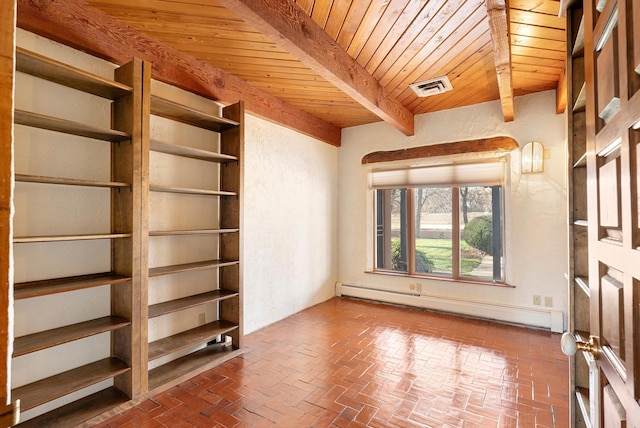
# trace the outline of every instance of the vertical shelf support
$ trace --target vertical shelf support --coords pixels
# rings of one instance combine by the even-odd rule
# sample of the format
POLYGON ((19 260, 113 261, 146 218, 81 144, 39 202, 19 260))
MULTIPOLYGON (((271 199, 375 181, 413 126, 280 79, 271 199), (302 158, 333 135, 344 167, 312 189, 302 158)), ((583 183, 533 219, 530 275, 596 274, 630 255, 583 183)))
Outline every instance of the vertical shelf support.
POLYGON ((239 292, 239 297, 221 302, 220 311, 220 318, 240 326, 234 331, 230 333, 235 348, 243 348, 243 337, 242 314, 243 308, 242 271, 241 266, 243 262, 242 255, 242 210, 243 186, 244 135, 244 103, 240 102, 223 108, 223 116, 239 123, 238 127, 221 132, 220 152, 237 157, 238 161, 228 163, 221 167, 220 182, 221 190, 236 192, 237 196, 228 196, 220 199, 220 228, 240 229, 238 232, 222 235, 220 239, 220 259, 240 260, 240 264, 220 268, 220 288, 239 292))
POLYGON ((6 352, 0 353, 0 382, 3 386, 3 390, 0 394, 0 400, 4 400, 3 404, 8 404, 10 400, 10 382, 9 363, 12 338, 10 314, 13 297, 12 256, 12 224, 13 178, 13 123, 15 68, 15 35, 14 26, 17 8, 15 1, 5 1, 0 4, 0 226, 0 282, 0 341, 6 352))
POLYGON ((147 65, 137 58, 115 71, 115 80, 134 88, 130 95, 115 100, 113 104, 113 128, 131 134, 131 140, 112 145, 112 180, 131 183, 130 190, 113 189, 111 195, 112 223, 112 232, 125 231, 132 234, 131 238, 112 241, 112 269, 115 273, 132 277, 131 281, 111 287, 111 314, 131 320, 131 326, 113 332, 112 340, 112 353, 128 364, 132 370, 115 378, 115 385, 133 399, 146 391, 146 377, 142 374, 146 357, 146 314, 141 303, 142 297, 143 270, 141 253, 143 232, 143 201, 147 197, 143 191, 143 171, 142 146, 145 134, 148 134, 148 123, 144 118, 144 85, 144 76, 148 77, 147 65))

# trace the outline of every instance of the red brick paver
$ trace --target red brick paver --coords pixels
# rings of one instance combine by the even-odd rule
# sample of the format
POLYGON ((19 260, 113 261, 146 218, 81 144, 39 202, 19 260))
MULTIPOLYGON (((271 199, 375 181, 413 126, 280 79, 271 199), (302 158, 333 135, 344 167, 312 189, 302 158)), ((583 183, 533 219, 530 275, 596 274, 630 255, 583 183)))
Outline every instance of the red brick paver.
POLYGON ((568 428, 568 360, 561 354, 558 334, 506 325, 354 300, 334 298, 246 336, 246 352, 241 356, 192 379, 102 423, 100 428, 135 427, 401 427, 464 428, 491 427, 568 428))

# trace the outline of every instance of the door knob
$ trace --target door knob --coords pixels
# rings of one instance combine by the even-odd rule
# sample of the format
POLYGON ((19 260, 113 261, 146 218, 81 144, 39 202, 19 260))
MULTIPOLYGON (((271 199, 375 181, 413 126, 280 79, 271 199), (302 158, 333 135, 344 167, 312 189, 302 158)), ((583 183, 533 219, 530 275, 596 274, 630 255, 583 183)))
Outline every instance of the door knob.
POLYGON ((598 358, 601 351, 600 344, 599 346, 598 338, 594 336, 590 336, 589 341, 587 342, 577 340, 573 334, 566 332, 561 336, 561 349, 564 354, 568 356, 572 356, 579 350, 588 352, 592 354, 594 358, 598 358))

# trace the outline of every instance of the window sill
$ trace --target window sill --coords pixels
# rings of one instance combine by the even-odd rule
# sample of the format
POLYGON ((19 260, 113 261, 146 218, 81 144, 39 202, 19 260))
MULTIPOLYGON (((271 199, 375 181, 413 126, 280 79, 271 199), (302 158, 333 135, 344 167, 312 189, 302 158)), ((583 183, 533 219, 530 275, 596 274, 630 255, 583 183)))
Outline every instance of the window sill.
POLYGON ((516 288, 516 286, 508 284, 504 282, 493 282, 478 280, 467 278, 454 278, 442 276, 432 276, 409 274, 390 271, 372 270, 368 270, 363 273, 370 274, 384 275, 397 277, 416 278, 431 281, 435 280, 440 281, 464 284, 470 284, 506 288, 516 288))

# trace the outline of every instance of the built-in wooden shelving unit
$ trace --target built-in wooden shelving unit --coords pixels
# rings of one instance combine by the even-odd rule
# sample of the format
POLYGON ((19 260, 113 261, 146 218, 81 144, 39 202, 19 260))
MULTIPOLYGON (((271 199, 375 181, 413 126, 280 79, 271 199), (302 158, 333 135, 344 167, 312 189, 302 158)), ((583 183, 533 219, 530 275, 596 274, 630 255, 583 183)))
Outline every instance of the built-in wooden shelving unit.
MULTIPOLYGON (((163 94, 163 86, 155 85, 159 93, 154 93, 153 84, 149 110, 152 115, 200 129, 209 141, 206 149, 188 146, 181 142, 160 141, 156 138, 150 138, 150 151, 179 158, 185 158, 204 163, 218 173, 217 188, 197 188, 149 184, 149 192, 154 193, 176 194, 178 198, 194 196, 209 198, 212 206, 217 206, 215 217, 207 219, 212 228, 180 228, 149 232, 149 246, 155 246, 154 237, 163 237, 165 245, 173 239, 206 237, 211 243, 211 250, 220 258, 153 267, 149 269, 149 289, 154 288, 153 278, 168 277, 181 289, 182 275, 196 271, 209 271, 207 291, 150 304, 147 311, 149 320, 179 313, 197 307, 214 306, 215 320, 200 320, 202 324, 153 341, 148 344, 148 361, 153 362, 162 358, 171 360, 149 370, 148 382, 150 390, 164 389, 189 376, 223 362, 241 352, 242 333, 240 257, 240 211, 239 194, 242 182, 241 169, 243 146, 243 107, 241 103, 224 108, 220 116, 198 108, 198 103, 185 93, 178 103, 163 94)), ((149 219, 160 214, 150 211, 149 219)), ((176 207, 181 202, 175 200, 176 207)), ((202 318, 206 314, 202 308, 202 318)))
MULTIPOLYGON (((57 245, 101 245, 112 265, 95 272, 73 275, 86 269, 64 266, 70 276, 38 274, 33 281, 17 278, 14 282, 14 298, 24 312, 38 299, 80 298, 78 293, 108 293, 110 313, 87 314, 84 320, 39 329, 24 324, 14 342, 13 359, 39 358, 52 352, 64 361, 68 345, 80 350, 89 341, 106 340, 106 356, 87 358, 73 367, 30 381, 20 381, 11 389, 12 398, 21 400, 21 411, 34 413, 19 425, 25 427, 89 425, 117 409, 121 410, 145 398, 242 353, 241 203, 244 124, 244 108, 241 102, 224 108, 206 99, 182 91, 179 103, 174 98, 177 88, 154 90, 150 75, 151 65, 137 59, 114 69, 112 79, 103 77, 19 47, 16 51, 16 69, 34 81, 43 79, 62 86, 61 91, 82 92, 82 100, 95 98, 102 119, 111 111, 111 126, 103 127, 88 123, 21 108, 14 109, 14 124, 39 130, 33 138, 52 133, 63 133, 80 146, 106 144, 108 149, 100 167, 110 166, 111 177, 102 180, 69 172, 54 163, 70 155, 68 146, 51 149, 56 155, 43 161, 47 173, 40 175, 38 165, 28 171, 17 169, 13 176, 23 200, 48 189, 65 194, 73 192, 72 202, 80 205, 62 207, 74 211, 73 216, 62 215, 44 226, 32 225, 27 209, 16 209, 16 218, 20 219, 20 232, 13 237, 13 246, 23 246, 25 255, 56 251, 57 245), (149 231, 150 216, 164 217, 164 211, 154 212, 150 197, 157 194, 164 198, 178 198, 174 212, 180 218, 181 201, 188 197, 212 202, 212 218, 191 227, 164 227, 149 231), (216 180, 201 187, 150 183, 149 162, 152 152, 183 162, 195 162, 216 180), (199 129, 207 135, 206 148, 196 147, 177 139, 169 142, 163 133, 150 139, 152 117, 199 129), (202 240, 211 243, 202 255, 149 268, 149 252, 156 240, 178 246, 168 252, 180 253, 185 241, 199 240, 192 255, 202 250, 202 240), (91 206, 82 197, 102 198, 109 212, 100 213, 111 225, 92 229, 90 220, 78 231, 76 208, 91 206), (177 316, 202 307, 202 322, 190 328, 167 332, 150 327, 154 320, 177 316), (175 297, 149 303, 149 289, 157 281, 175 281, 175 297), (189 274, 207 277, 198 290, 185 296, 193 279, 189 274)), ((45 305, 47 318, 65 310, 60 304, 45 305)), ((20 313, 16 321, 29 319, 29 313, 20 313)))
MULTIPOLYGON (((105 406, 111 408, 126 402, 141 392, 131 380, 139 375, 140 363, 131 357, 134 353, 134 331, 139 330, 139 322, 134 323, 133 309, 138 305, 131 290, 139 289, 140 285, 135 272, 139 269, 134 256, 141 231, 133 218, 140 205, 134 199, 140 199, 141 177, 132 165, 135 151, 140 149, 140 112, 134 109, 142 98, 142 82, 134 77, 141 72, 142 62, 136 60, 115 70, 113 79, 107 79, 18 47, 16 53, 16 67, 18 71, 62 85, 70 91, 79 91, 109 100, 113 111, 111 128, 104 128, 17 108, 14 112, 14 121, 18 125, 111 143, 111 182, 74 177, 56 177, 17 173, 13 177, 17 183, 32 183, 64 187, 75 186, 112 190, 104 194, 109 200, 112 230, 95 233, 59 234, 14 236, 13 245, 55 245, 60 242, 110 240, 112 271, 68 277, 56 277, 35 281, 14 283, 14 296, 17 301, 111 285, 111 314, 21 336, 15 338, 13 358, 19 358, 47 350, 58 354, 60 346, 74 342, 81 344, 84 339, 104 333, 111 335, 111 355, 12 389, 12 396, 20 399, 22 412, 32 409, 110 379, 113 385, 70 404, 26 421, 20 426, 52 426, 90 419, 104 411, 105 406), (104 405, 85 405, 97 397, 105 398, 104 405)), ((57 312, 65 309, 53 306, 46 308, 55 319, 57 312)), ((22 314, 18 319, 28 319, 29 314, 22 314)), ((18 209, 15 216, 27 215, 18 209)), ((31 188, 21 188, 19 192, 29 192, 31 188)), ((64 158, 66 153, 60 151, 59 158, 64 158)), ((49 246, 47 251, 56 251, 49 246)))

